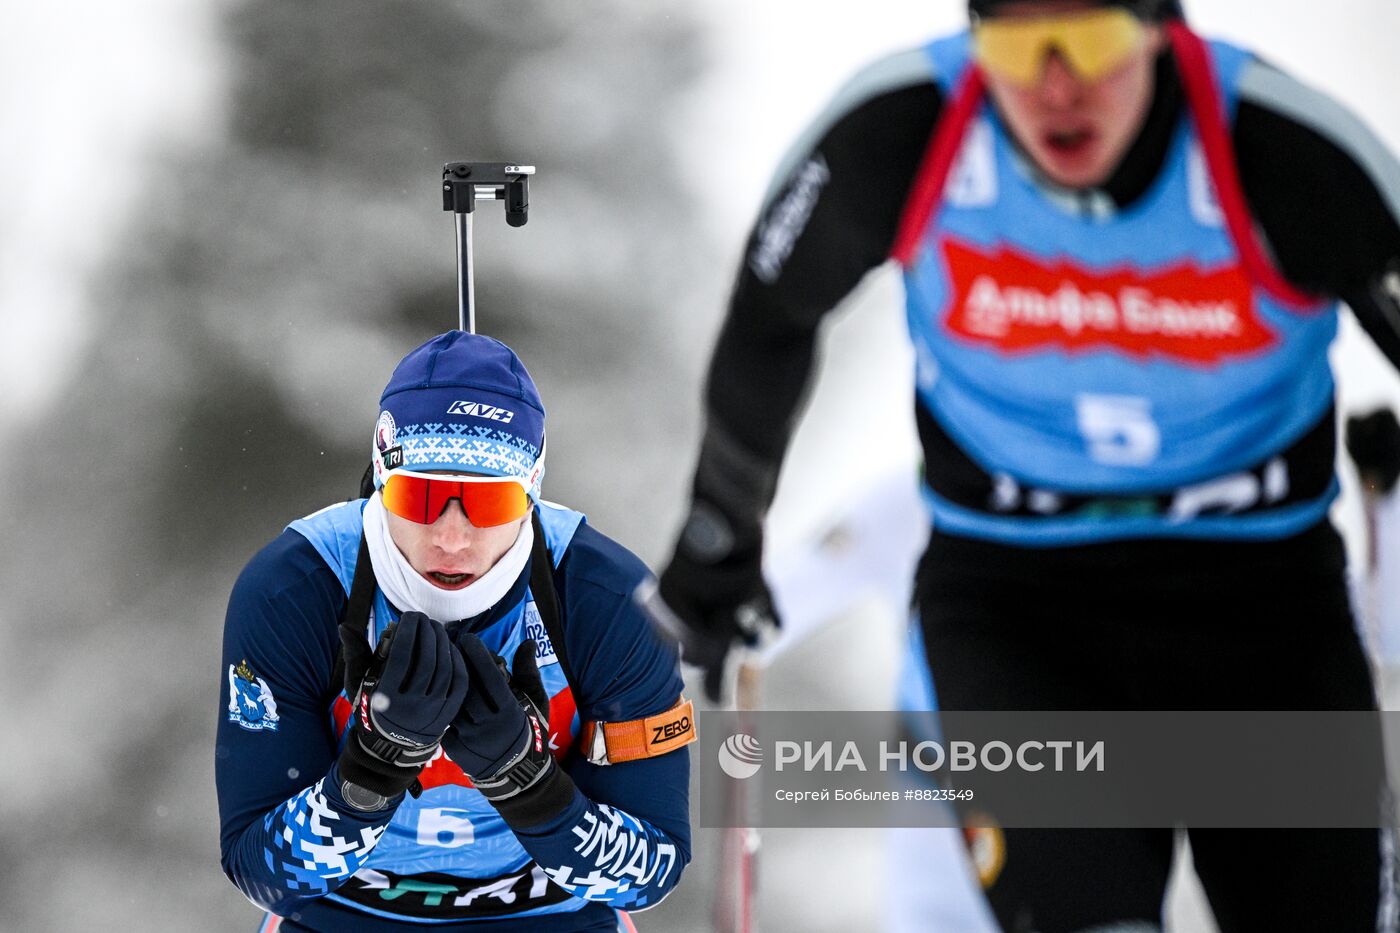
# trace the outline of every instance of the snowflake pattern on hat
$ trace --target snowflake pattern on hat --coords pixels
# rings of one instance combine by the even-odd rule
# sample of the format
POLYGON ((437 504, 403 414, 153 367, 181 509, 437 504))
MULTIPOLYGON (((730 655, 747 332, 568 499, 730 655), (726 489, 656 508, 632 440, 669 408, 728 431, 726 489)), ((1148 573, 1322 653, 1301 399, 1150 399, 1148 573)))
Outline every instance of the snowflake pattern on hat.
POLYGON ((518 436, 507 431, 462 424, 430 423, 398 426, 397 440, 402 446, 405 467, 412 470, 455 470, 528 479, 539 455, 539 449, 518 436))

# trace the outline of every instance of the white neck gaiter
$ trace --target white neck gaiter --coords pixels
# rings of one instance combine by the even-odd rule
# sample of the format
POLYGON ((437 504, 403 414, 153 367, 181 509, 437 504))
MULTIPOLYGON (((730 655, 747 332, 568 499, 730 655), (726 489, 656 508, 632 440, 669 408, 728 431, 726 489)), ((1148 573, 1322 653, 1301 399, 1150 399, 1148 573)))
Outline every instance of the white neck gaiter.
POLYGON ((502 599, 519 577, 530 559, 533 543, 532 522, 524 521, 515 543, 487 572, 462 590, 450 591, 439 588, 415 571, 391 538, 387 518, 380 495, 377 491, 368 501, 364 509, 364 528, 376 581, 388 600, 402 611, 416 610, 442 623, 470 618, 485 612, 502 599))

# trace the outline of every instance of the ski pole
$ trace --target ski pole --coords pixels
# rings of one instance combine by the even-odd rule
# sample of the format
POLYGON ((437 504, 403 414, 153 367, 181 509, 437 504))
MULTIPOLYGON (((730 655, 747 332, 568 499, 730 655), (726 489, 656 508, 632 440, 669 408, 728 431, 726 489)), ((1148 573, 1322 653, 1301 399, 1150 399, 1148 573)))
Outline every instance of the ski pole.
POLYGON ((534 166, 505 163, 470 162, 449 162, 442 167, 443 210, 455 212, 456 227, 459 329, 471 333, 476 332, 473 251, 473 216, 478 199, 505 200, 506 221, 513 227, 523 226, 527 222, 529 202, 528 180, 535 172, 534 166))

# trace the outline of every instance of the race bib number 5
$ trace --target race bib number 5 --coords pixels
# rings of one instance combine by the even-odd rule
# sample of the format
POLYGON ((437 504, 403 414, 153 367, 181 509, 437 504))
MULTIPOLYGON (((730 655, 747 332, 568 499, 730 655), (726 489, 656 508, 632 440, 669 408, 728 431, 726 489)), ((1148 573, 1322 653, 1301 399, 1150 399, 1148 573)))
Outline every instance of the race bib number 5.
POLYGON ((1089 456, 1097 462, 1113 466, 1136 466, 1145 465, 1155 460, 1160 451, 1161 433, 1151 414, 1150 402, 1145 397, 1086 394, 1076 395, 1075 404, 1078 428, 1086 443, 1089 456))

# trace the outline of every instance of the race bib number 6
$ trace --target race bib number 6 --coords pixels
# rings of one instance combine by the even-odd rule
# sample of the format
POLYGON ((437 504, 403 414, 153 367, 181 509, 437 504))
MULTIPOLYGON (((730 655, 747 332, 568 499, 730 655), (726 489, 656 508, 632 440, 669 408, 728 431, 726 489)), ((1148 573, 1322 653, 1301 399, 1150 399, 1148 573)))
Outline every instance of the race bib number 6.
POLYGON ((474 828, 468 816, 468 811, 452 808, 426 808, 420 811, 417 827, 417 842, 421 845, 448 848, 459 848, 474 842, 474 828))

